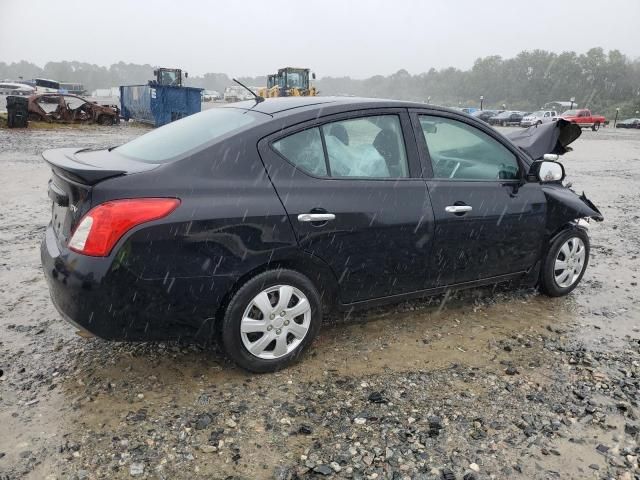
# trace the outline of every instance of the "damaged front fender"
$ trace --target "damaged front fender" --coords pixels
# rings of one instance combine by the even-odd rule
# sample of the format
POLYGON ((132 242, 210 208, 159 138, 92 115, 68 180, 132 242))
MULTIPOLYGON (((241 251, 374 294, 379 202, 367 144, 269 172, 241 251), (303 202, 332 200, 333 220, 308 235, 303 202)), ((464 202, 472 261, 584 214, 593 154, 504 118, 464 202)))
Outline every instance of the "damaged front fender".
POLYGON ((549 184, 541 186, 547 201, 547 229, 549 233, 553 233, 561 228, 569 222, 582 218, 591 218, 599 222, 605 219, 597 207, 583 194, 579 196, 572 190, 564 186, 557 184, 549 184))

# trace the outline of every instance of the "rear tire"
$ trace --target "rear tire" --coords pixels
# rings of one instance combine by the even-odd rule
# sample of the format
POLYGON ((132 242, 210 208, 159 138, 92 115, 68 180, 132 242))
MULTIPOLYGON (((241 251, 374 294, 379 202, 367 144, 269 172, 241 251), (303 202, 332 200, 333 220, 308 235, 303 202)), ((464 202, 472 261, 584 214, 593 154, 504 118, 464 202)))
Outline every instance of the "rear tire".
POLYGON ((544 259, 540 275, 540 290, 548 296, 557 297, 567 295, 579 284, 589 263, 590 243, 587 232, 580 228, 572 228, 562 232, 553 240, 544 259))
POLYGON ((226 355, 244 369, 258 373, 272 372, 283 368, 296 361, 312 342, 319 330, 322 318, 322 307, 318 291, 309 278, 298 272, 284 269, 264 272, 247 281, 232 297, 220 326, 220 338, 226 355))

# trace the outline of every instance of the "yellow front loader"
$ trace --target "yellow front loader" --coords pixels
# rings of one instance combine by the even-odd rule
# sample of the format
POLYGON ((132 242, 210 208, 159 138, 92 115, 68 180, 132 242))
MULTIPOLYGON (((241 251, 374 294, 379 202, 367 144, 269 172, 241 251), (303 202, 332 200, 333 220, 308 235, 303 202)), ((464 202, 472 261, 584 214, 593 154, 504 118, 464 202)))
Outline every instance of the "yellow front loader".
POLYGON ((258 94, 264 98, 268 98, 292 96, 316 96, 318 93, 315 86, 311 85, 310 80, 315 80, 315 73, 312 73, 310 79, 310 69, 286 67, 278 70, 277 74, 268 74, 267 87, 259 89, 258 94))

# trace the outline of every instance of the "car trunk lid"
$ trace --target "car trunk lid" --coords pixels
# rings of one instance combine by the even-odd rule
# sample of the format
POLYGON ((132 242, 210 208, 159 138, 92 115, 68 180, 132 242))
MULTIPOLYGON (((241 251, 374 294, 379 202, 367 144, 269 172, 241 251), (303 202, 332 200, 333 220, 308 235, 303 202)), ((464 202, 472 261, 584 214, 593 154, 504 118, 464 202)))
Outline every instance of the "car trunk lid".
POLYGON ((100 182, 114 177, 147 171, 155 168, 159 165, 151 164, 135 161, 109 150, 94 150, 71 148, 48 150, 42 154, 44 160, 51 166, 53 174, 48 185, 48 195, 52 203, 52 224, 55 234, 65 246, 80 219, 92 208, 91 195, 93 187, 100 182))

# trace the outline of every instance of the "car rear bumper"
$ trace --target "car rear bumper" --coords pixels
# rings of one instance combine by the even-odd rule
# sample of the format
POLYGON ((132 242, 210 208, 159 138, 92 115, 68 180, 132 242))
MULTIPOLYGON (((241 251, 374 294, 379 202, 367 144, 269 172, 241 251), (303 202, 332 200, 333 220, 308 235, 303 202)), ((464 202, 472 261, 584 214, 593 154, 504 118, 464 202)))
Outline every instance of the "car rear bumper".
POLYGON ((208 341, 211 337, 215 315, 224 299, 237 280, 231 276, 197 277, 189 278, 142 279, 123 268, 119 268, 113 257, 100 258, 81 255, 60 247, 53 230, 49 225, 41 246, 41 260, 53 303, 63 318, 79 329, 81 334, 91 334, 108 340, 140 341, 185 339, 203 341, 208 341))

